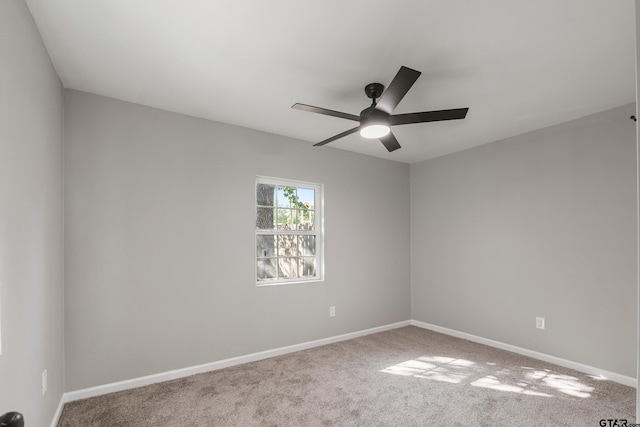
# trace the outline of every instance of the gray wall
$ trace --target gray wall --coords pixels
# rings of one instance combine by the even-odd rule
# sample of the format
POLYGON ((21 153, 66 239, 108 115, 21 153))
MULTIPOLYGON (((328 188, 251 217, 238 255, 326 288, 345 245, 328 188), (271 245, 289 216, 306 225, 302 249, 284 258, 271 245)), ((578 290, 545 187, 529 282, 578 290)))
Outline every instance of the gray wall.
MULTIPOLYGON (((636 110, 635 115, 638 116, 637 107, 640 96, 640 73, 637 72, 640 68, 640 0, 636 0, 635 4, 636 8, 636 110)), ((636 379, 640 380, 640 328, 639 326, 636 344, 636 379)), ((636 260, 638 263, 638 287, 637 304, 638 310, 636 314, 636 323, 640 324, 640 252, 636 260)), ((640 383, 636 389, 636 420, 640 420, 640 392, 637 391, 640 389, 640 383)), ((636 153, 638 161, 637 164, 640 165, 640 139, 638 135, 638 124, 636 121, 636 153)), ((638 200, 640 200, 640 179, 636 188, 638 200)), ((638 205, 638 219, 640 222, 640 202, 638 205)), ((640 171, 638 171, 638 177, 640 177, 640 171)))
POLYGON ((70 391, 379 326, 410 319, 409 258, 409 165, 326 148, 320 148, 265 133, 161 111, 77 91, 65 91, 65 168, 66 286, 65 290, 67 386, 70 391), (325 183, 325 282, 256 287, 254 276, 254 182, 256 174, 325 183), (337 317, 328 318, 328 306, 336 305, 337 317))
POLYGON ((635 105, 631 104, 588 117, 413 165, 411 169, 411 283, 413 319, 468 333, 582 363, 632 377, 636 376, 637 299, 636 294, 636 126, 628 117, 635 113, 635 105), (546 317, 547 328, 543 331, 535 329, 535 316, 546 317))
POLYGON ((0 0, 0 308, 2 351, 0 358, 0 413, 17 410, 23 413, 28 426, 46 426, 51 422, 63 392, 63 210, 62 160, 63 90, 25 3, 21 0, 0 0), (45 368, 48 372, 48 393, 43 397, 41 393, 41 373, 45 368))

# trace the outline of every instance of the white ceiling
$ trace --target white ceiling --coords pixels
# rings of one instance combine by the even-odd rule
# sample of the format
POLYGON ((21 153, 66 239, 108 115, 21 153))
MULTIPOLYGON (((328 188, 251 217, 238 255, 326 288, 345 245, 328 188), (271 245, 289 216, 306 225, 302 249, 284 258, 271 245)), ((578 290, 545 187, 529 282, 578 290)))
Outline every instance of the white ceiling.
POLYGON ((537 129, 635 101, 635 12, 633 0, 223 0, 26 0, 64 86, 149 106, 300 139, 309 145, 355 126, 351 121, 290 109, 297 102, 357 114, 371 103, 362 89, 369 82, 389 83, 402 64, 423 73, 394 113, 466 107, 471 108, 465 120, 398 126, 393 129, 403 148, 389 154, 379 141, 362 139, 357 133, 330 144, 334 147, 403 162, 412 163, 537 129))

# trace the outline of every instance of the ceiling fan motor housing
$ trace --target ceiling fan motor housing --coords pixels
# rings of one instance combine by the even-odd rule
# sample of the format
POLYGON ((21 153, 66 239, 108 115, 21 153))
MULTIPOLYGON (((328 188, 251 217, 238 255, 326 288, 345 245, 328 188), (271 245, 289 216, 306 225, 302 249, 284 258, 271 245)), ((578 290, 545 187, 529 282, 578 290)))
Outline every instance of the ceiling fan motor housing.
POLYGON ((376 124, 390 126, 390 115, 382 111, 375 108, 375 105, 371 105, 373 106, 368 107, 361 111, 360 116, 360 123, 362 127, 376 124))

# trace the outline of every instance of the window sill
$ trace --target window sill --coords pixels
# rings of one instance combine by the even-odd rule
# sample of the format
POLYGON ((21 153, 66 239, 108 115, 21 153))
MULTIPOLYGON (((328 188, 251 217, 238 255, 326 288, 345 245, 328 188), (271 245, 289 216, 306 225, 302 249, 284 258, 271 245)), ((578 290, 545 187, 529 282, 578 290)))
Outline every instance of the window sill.
POLYGON ((307 280, 298 279, 287 281, 277 281, 272 282, 264 281, 260 281, 256 282, 256 287, 266 287, 286 285, 293 284, 300 284, 311 283, 324 282, 324 279, 316 278, 307 280))

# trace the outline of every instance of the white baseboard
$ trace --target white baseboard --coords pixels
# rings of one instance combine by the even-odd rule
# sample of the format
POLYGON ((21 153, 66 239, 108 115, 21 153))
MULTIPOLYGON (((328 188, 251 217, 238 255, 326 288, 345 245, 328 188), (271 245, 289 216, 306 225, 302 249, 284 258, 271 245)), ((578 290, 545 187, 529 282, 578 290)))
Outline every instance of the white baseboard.
POLYGON ((56 427, 59 421, 63 408, 65 402, 66 402, 64 393, 61 397, 57 408, 51 423, 49 427, 56 427))
POLYGON ((65 393, 63 401, 68 402, 125 390, 185 377, 197 374, 221 369, 237 365, 256 361, 311 348, 347 340, 410 325, 411 321, 404 321, 360 331, 303 343, 236 357, 200 365, 170 371, 98 386, 65 393))
POLYGON ((131 379, 65 393, 62 398, 54 420, 51 426, 55 427, 64 403, 153 384, 185 377, 196 374, 212 371, 295 352, 398 328, 411 325, 475 342, 508 351, 520 354, 572 369, 629 386, 637 388, 637 379, 564 359, 458 331, 414 320, 410 320, 346 334, 250 354, 199 365, 131 379))
POLYGON ((451 329, 434 325, 419 321, 411 320, 409 324, 419 327, 452 336, 460 338, 497 348, 530 357, 579 371, 594 376, 632 387, 637 388, 638 384, 637 379, 576 362, 534 351, 477 336, 451 329))

